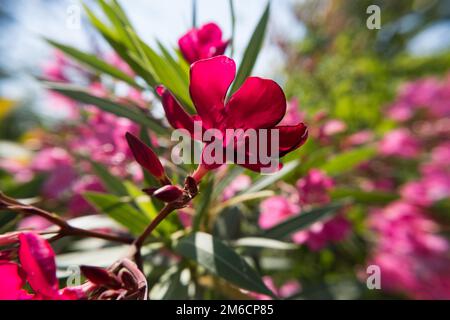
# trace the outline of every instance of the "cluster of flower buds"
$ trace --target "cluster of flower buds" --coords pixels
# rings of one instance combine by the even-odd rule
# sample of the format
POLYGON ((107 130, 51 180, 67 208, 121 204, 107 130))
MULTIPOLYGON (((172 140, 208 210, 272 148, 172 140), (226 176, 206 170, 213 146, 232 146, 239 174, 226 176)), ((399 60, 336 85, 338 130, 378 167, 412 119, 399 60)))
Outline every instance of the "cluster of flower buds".
POLYGON ((135 263, 127 259, 122 259, 111 266, 110 268, 106 269, 90 266, 82 266, 80 267, 82 274, 90 281, 84 285, 86 293, 90 299, 101 300, 147 300, 148 288, 146 278, 138 268, 135 263))

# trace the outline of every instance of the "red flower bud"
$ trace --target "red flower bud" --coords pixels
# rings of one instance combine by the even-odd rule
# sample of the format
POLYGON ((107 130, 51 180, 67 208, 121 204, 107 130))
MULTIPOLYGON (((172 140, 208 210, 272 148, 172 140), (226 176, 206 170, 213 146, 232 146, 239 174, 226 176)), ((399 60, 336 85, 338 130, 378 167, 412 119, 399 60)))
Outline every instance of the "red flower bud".
POLYGON ((148 146, 135 136, 127 131, 126 135, 126 139, 135 159, 141 166, 147 170, 154 176, 163 184, 170 184, 170 180, 166 176, 164 169, 160 161, 157 156, 148 146))
POLYGON ((102 268, 91 266, 80 266, 80 270, 87 279, 96 285, 103 286, 113 289, 117 289, 122 287, 122 285, 116 276, 110 271, 102 268))
POLYGON ((183 190, 178 187, 178 186, 171 185, 167 185, 160 188, 154 192, 152 196, 162 201, 167 202, 172 202, 176 200, 183 194, 183 190))

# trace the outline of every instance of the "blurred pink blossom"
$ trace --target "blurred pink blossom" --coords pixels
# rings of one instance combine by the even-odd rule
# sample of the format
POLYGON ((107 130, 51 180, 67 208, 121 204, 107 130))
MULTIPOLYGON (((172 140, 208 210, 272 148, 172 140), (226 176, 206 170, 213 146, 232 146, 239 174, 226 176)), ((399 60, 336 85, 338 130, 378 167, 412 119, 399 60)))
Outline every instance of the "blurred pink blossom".
POLYGON ((295 125, 301 122, 304 122, 305 118, 305 114, 301 112, 299 108, 299 102, 297 98, 292 98, 287 104, 287 108, 286 113, 284 117, 280 123, 280 125, 295 125))
POLYGON ((18 225, 18 230, 44 230, 51 226, 52 225, 48 220, 44 218, 39 216, 33 215, 34 216, 29 216, 22 219, 21 220, 18 225))
POLYGON ((387 156, 396 156, 404 158, 412 158, 417 157, 421 150, 419 141, 413 136, 409 130, 405 128, 401 128, 392 131, 386 134, 380 142, 378 149, 381 154, 387 156))
POLYGON ((65 68, 70 65, 69 61, 63 53, 56 49, 53 53, 53 58, 42 65, 42 72, 44 77, 50 80, 55 81, 62 81, 64 82, 68 80, 65 74, 65 68))
POLYGON ((300 206, 291 202, 286 198, 282 196, 273 196, 262 201, 260 205, 259 226, 263 229, 268 229, 278 224, 284 220, 300 212, 300 206))
POLYGON ((430 220, 420 208, 406 202, 397 201, 384 208, 373 213, 369 221, 371 226, 378 236, 378 240, 374 252, 374 256, 370 264, 378 265, 381 269, 381 276, 382 288, 386 290, 406 293, 414 298, 421 299, 450 299, 450 257, 448 253, 449 243, 445 238, 437 234, 439 230, 437 224, 430 220))
MULTIPOLYGON (((301 207, 305 205, 324 204, 328 203, 330 199, 327 191, 333 187, 334 183, 332 179, 319 170, 313 168, 306 176, 297 182, 299 193, 300 202, 296 203, 289 199, 283 196, 277 196, 271 197, 263 201, 260 206, 259 226, 263 229, 268 229, 280 223, 286 219, 301 213, 301 207)), ((344 216, 337 216, 328 220, 315 223, 309 229, 300 231, 292 235, 292 240, 296 243, 301 244, 305 244, 312 250, 320 250, 330 242, 337 242, 345 239, 351 230, 351 224, 344 216)))
POLYGON ((360 145, 365 144, 373 140, 374 136, 373 132, 369 130, 363 130, 358 132, 357 132, 348 136, 344 141, 343 146, 346 147, 351 147, 360 145))
POLYGON ((73 184, 72 189, 73 196, 71 198, 68 205, 69 212, 74 215, 78 215, 86 213, 89 210, 94 210, 90 204, 83 198, 83 193, 88 191, 101 192, 105 191, 105 190, 100 182, 97 177, 93 176, 84 176, 80 178, 73 184))
POLYGON ((332 188, 334 184, 333 180, 320 170, 316 169, 311 169, 306 176, 297 181, 297 187, 299 194, 301 204, 324 204, 330 201, 330 198, 328 194, 328 190, 332 188))
POLYGON ((31 167, 34 171, 49 174, 43 186, 43 192, 47 197, 55 199, 61 196, 66 191, 67 191, 76 178, 76 173, 73 167, 73 161, 69 154, 64 149, 56 147, 43 148, 40 152, 38 152, 33 160, 31 167))
POLYGON ((332 136, 343 132, 347 129, 347 125, 342 121, 337 119, 330 119, 324 123, 320 129, 320 135, 326 137, 332 136))
POLYGON ((251 180, 249 176, 245 175, 240 175, 234 179, 224 190, 222 194, 222 199, 223 201, 227 200, 231 198, 237 193, 248 188, 251 184, 251 180))
POLYGON ((399 121, 406 121, 411 119, 418 110, 424 111, 428 116, 437 118, 450 116, 450 76, 443 80, 440 80, 436 78, 425 78, 410 82, 401 87, 398 96, 396 100, 389 109, 388 114, 392 119, 399 121))

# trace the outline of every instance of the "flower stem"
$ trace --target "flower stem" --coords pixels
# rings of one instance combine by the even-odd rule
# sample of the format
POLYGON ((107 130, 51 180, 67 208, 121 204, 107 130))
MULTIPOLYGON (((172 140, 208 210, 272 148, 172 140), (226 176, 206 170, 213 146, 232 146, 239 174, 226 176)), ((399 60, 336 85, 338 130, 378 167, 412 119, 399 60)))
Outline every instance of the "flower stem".
POLYGON ((96 238, 128 244, 133 242, 132 238, 116 235, 78 228, 72 226, 58 215, 30 205, 24 204, 12 198, 11 198, 0 192, 0 210, 9 210, 22 213, 26 215, 36 215, 41 217, 60 228, 58 235, 53 240, 66 236, 74 236, 96 238))

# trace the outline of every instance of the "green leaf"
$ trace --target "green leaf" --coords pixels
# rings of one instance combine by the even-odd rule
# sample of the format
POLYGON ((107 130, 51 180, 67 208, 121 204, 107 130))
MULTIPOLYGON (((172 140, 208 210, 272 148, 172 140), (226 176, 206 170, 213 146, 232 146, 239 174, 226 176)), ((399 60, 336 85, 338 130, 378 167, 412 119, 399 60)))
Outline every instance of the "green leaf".
POLYGON ((95 173, 100 179, 103 183, 104 187, 110 192, 114 194, 122 196, 127 194, 127 190, 120 179, 112 175, 106 167, 102 164, 89 159, 85 159, 90 162, 95 173))
POLYGON ((136 88, 141 89, 143 88, 138 84, 129 76, 120 70, 102 60, 95 55, 83 52, 73 47, 72 47, 58 43, 58 42, 46 39, 47 42, 73 58, 84 65, 98 72, 107 74, 119 80, 121 80, 136 88))
POLYGON ((358 165, 370 159, 376 155, 376 151, 374 147, 363 147, 354 149, 337 155, 333 158, 328 161, 320 168, 330 175, 334 175, 341 174, 350 170, 351 170, 358 165))
MULTIPOLYGON (((194 110, 193 104, 190 98, 189 89, 187 84, 184 78, 180 76, 178 72, 174 69, 172 65, 159 55, 153 49, 138 38, 137 38, 142 49, 146 57, 150 63, 160 83, 169 89, 180 101, 183 105, 187 107, 191 110, 194 110)), ((136 37, 138 35, 133 35, 136 37)))
POLYGON ((106 1, 102 0, 97 0, 100 4, 100 6, 108 19, 112 24, 115 30, 115 34, 117 34, 119 39, 129 47, 132 45, 132 41, 125 30, 126 27, 132 27, 127 25, 125 21, 121 18, 119 16, 113 7, 110 6, 106 1))
POLYGON ((374 204, 386 204, 395 200, 398 198, 398 195, 391 193, 384 192, 378 191, 367 192, 360 190, 351 189, 345 188, 336 188, 338 189, 333 189, 330 193, 333 199, 337 199, 350 198, 356 203, 369 205, 374 204))
POLYGON ((70 85, 43 81, 44 86, 51 90, 58 92, 70 98, 88 105, 94 105, 98 107, 102 110, 116 115, 120 117, 127 118, 152 130, 156 133, 161 134, 165 133, 167 131, 160 124, 142 112, 134 109, 130 106, 122 105, 116 102, 103 98, 91 95, 84 89, 70 85))
POLYGON ((95 192, 85 192, 83 195, 89 203, 93 205, 99 212, 106 214, 129 230, 132 234, 137 235, 141 233, 146 227, 150 223, 150 219, 148 217, 141 213, 132 206, 117 196, 95 192))
POLYGON ((234 53, 234 49, 235 35, 236 18, 234 6, 234 0, 229 0, 230 15, 231 21, 231 30, 230 49, 230 57, 233 57, 234 53))
POLYGON ((197 206, 197 208, 195 216, 194 215, 193 230, 195 231, 199 230, 199 228, 203 218, 208 210, 211 200, 211 196, 213 192, 214 179, 211 177, 205 187, 204 190, 200 190, 200 200, 197 206))
POLYGON ((267 187, 271 186, 276 182, 282 179, 287 175, 296 169, 300 162, 299 160, 295 160, 288 163, 284 165, 282 169, 276 173, 265 176, 262 177, 255 182, 251 187, 240 193, 240 194, 249 193, 253 193, 262 190, 267 187))
POLYGON ((146 216, 150 219, 154 219, 157 215, 158 213, 153 204, 149 196, 143 192, 135 185, 131 182, 129 181, 125 181, 124 185, 129 194, 133 199, 133 200, 139 209, 140 208, 142 212, 146 214, 146 216))
POLYGON ((120 18, 124 25, 131 26, 133 26, 132 25, 125 12, 120 4, 116 0, 112 0, 110 4, 110 5, 118 17, 120 18))
POLYGON ((295 244, 280 241, 272 239, 265 238, 251 237, 246 238, 242 238, 237 240, 233 242, 233 246, 240 247, 260 248, 264 248, 276 250, 295 250, 299 248, 299 246, 295 244))
POLYGON ((270 2, 269 0, 263 14, 260 19, 250 40, 245 51, 235 80, 230 91, 230 95, 234 93, 244 82, 246 78, 250 76, 257 59, 259 53, 262 47, 269 18, 270 12, 270 2))
POLYGON ((127 46, 120 42, 116 34, 98 18, 95 15, 87 6, 83 4, 84 8, 91 23, 100 33, 103 37, 114 50, 133 70, 135 73, 144 79, 149 86, 154 90, 154 87, 158 84, 151 72, 147 71, 140 61, 136 61, 129 52, 127 46))
POLYGON ((15 185, 11 187, 6 189, 6 190, 2 188, 4 192, 8 194, 10 197, 17 198, 29 198, 34 197, 40 194, 41 188, 48 176, 44 174, 40 174, 35 176, 32 180, 25 183, 19 185, 15 185))
POLYGON ((186 269, 180 271, 178 265, 168 269, 164 274, 160 276, 158 281, 152 288, 150 292, 150 298, 153 300, 173 300, 188 299, 188 283, 181 281, 182 272, 190 272, 186 269))
POLYGON ((261 236, 268 238, 280 239, 284 239, 293 233, 299 231, 303 230, 309 227, 316 222, 321 221, 328 218, 337 213, 337 211, 350 202, 346 201, 341 201, 339 202, 335 202, 326 206, 315 208, 306 212, 304 212, 284 221, 281 223, 265 231, 261 236))
POLYGON ((189 73, 182 65, 178 63, 175 59, 170 53, 168 49, 159 41, 157 41, 158 46, 163 56, 172 67, 178 74, 188 88, 189 85, 189 73))
POLYGON ((274 297, 274 294, 266 286, 256 271, 240 256, 232 249, 219 240, 206 233, 198 232, 179 239, 174 248, 175 251, 186 258, 194 260, 210 272, 232 283, 241 288, 252 291, 268 295, 274 297))

